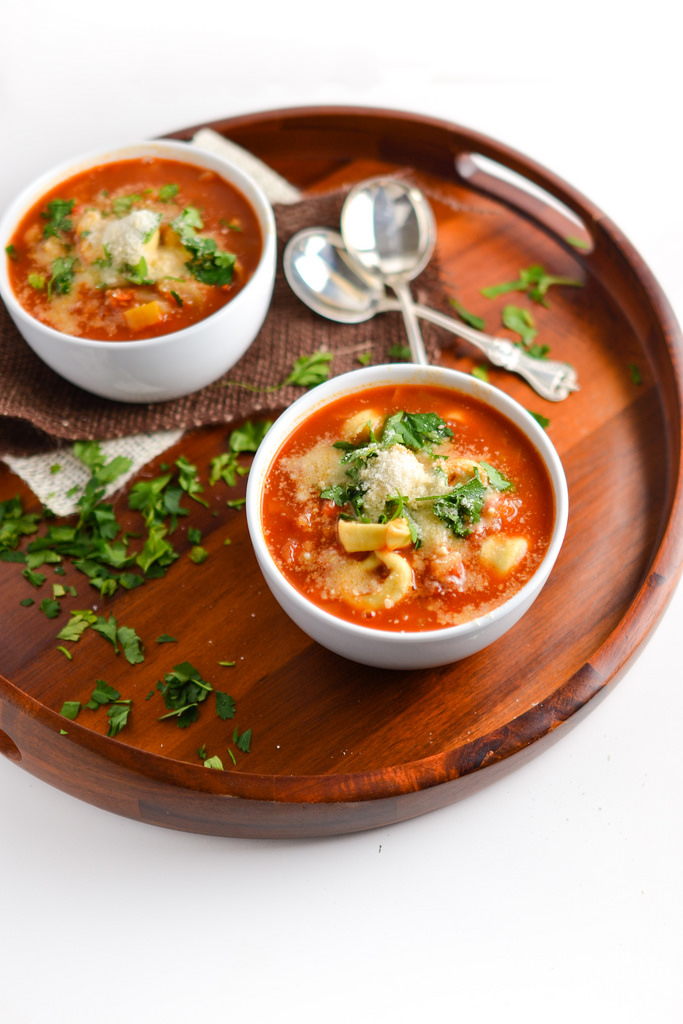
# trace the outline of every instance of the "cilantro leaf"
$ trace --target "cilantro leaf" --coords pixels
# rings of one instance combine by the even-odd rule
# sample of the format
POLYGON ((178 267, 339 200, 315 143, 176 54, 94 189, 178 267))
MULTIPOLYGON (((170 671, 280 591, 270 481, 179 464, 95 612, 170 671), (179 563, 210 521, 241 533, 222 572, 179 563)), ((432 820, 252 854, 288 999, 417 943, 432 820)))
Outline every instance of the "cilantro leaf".
POLYGON ((63 716, 71 720, 75 720, 81 709, 81 705, 79 701, 65 701, 62 706, 60 713, 63 716))
POLYGON ((110 738, 119 734, 123 728, 127 725, 129 716, 131 711, 131 703, 128 699, 127 701, 117 701, 108 707, 107 711, 107 715, 109 722, 109 726, 107 734, 110 738))
POLYGON ((122 626, 117 629, 117 639, 121 646, 121 649, 128 663, 132 665, 141 663, 144 659, 143 646, 142 642, 140 638, 132 627, 122 626))
POLYGON ((550 274, 540 265, 533 265, 520 271, 519 276, 516 280, 504 282, 482 289, 482 294, 489 298, 493 298, 514 291, 526 292, 532 300, 547 307, 546 293, 551 286, 561 285, 576 287, 582 287, 583 283, 576 279, 550 274))
POLYGON ((210 757, 205 759, 203 763, 204 767, 222 771, 224 768, 222 761, 218 755, 214 755, 210 757))
POLYGON ((118 690, 111 686, 103 680, 96 680, 95 688, 93 689, 90 700, 85 706, 94 710, 103 705, 108 704, 119 699, 121 695, 118 690))
MULTIPOLYGON (((133 193, 126 195, 117 197, 112 200, 112 211, 117 218, 121 218, 127 215, 135 204, 143 200, 143 194, 139 193, 133 193)), ((150 190, 145 190, 145 194, 149 191, 150 190)))
POLYGON ((416 450, 421 450, 432 444, 439 444, 453 436, 453 432, 442 418, 434 413, 408 413, 400 411, 387 418, 381 436, 381 443, 383 448, 399 443, 416 450))
POLYGON ((220 250, 212 237, 198 235, 196 229, 204 226, 196 208, 188 207, 179 216, 174 219, 171 226, 178 235, 182 244, 191 255, 191 259, 185 264, 196 280, 209 285, 223 286, 232 283, 234 266, 236 261, 235 254, 220 250))
POLYGON ((513 483, 494 467, 484 460, 478 464, 486 471, 489 485, 494 489, 500 492, 503 492, 514 488, 513 483))
POLYGON ((229 440, 229 446, 232 451, 237 452, 256 452, 265 435, 272 425, 272 420, 260 420, 254 421, 248 420, 240 427, 233 430, 230 435, 229 440))
POLYGON ((234 699, 229 695, 220 691, 215 691, 216 707, 217 716, 222 720, 227 720, 234 717, 236 708, 234 699))
POLYGON ((88 610, 73 610, 71 614, 70 618, 66 625, 57 633, 57 638, 65 641, 76 642, 80 639, 86 629, 97 621, 97 616, 88 610))
POLYGON ((229 451, 212 458, 210 462, 210 467, 209 484, 212 486, 220 480, 222 480, 229 486, 235 486, 238 476, 244 475, 248 472, 247 468, 240 465, 238 461, 237 453, 233 451, 229 451))
POLYGON ((48 619, 56 618, 59 614, 61 609, 58 601, 54 599, 44 599, 40 605, 40 609, 48 619))
POLYGON ((527 354, 535 358, 546 358, 549 352, 549 346, 535 343, 537 332, 533 316, 528 310, 508 303, 502 310, 502 321, 505 327, 519 334, 521 339, 520 345, 527 354))
POLYGON ((179 190, 179 186, 176 184, 167 184, 159 189, 157 197, 160 202, 168 202, 176 196, 179 190))
POLYGON ((477 470, 474 475, 467 481, 459 483, 448 493, 417 498, 418 501, 433 501, 433 514, 443 522, 456 536, 464 538, 470 535, 472 526, 478 522, 484 502, 486 491, 477 470))
POLYGON ((250 752, 250 746, 252 735, 252 730, 250 729, 244 730, 246 731, 239 735, 236 728, 233 735, 233 740, 238 748, 240 750, 247 753, 250 752))
POLYGON ((181 488, 193 499, 206 506, 208 503, 204 500, 197 497, 204 489, 199 480, 196 466, 190 463, 182 454, 177 460, 175 464, 179 471, 179 483, 181 488))
POLYGON ((134 285, 150 285, 154 283, 148 273, 148 266, 146 260, 143 255, 136 265, 125 263, 120 268, 127 281, 134 285))
POLYGON ((53 293, 58 294, 69 294, 75 277, 75 269, 77 262, 77 258, 65 256, 57 258, 51 265, 51 275, 47 283, 47 293, 49 298, 52 298, 53 293))
POLYGON ((75 204, 75 200, 65 200, 57 198, 49 202, 46 210, 41 213, 41 217, 47 222, 43 230, 43 238, 59 237, 60 233, 67 232, 72 230, 72 222, 69 217, 75 204))
POLYGON ((197 669, 187 661, 174 666, 171 672, 165 674, 163 681, 159 681, 157 686, 163 697, 166 706, 169 710, 168 714, 161 716, 160 720, 176 716, 178 726, 183 728, 197 720, 199 703, 204 701, 212 689, 211 684, 204 680, 197 669))
POLYGON ((282 383, 282 387, 289 385, 294 385, 309 388, 316 386, 329 378, 330 374, 330 364, 333 357, 332 353, 319 350, 309 355, 303 355, 295 360, 292 370, 282 383))

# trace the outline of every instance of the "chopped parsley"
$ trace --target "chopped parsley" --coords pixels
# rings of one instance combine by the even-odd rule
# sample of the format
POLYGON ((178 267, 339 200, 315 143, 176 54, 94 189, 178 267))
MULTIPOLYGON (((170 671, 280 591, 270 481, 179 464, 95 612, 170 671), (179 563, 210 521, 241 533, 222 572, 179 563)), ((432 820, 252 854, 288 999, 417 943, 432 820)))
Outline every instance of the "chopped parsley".
POLYGON ((54 294, 69 294, 74 280, 77 261, 75 257, 66 256, 55 259, 51 265, 51 276, 48 280, 47 285, 47 292, 49 299, 54 294))
POLYGON ((295 360, 292 370, 282 383, 282 386, 294 385, 309 388, 316 386, 329 378, 330 372, 330 366, 333 356, 331 352, 319 350, 309 355, 303 355, 295 360))
POLYGON ((549 346, 535 342, 537 331, 534 319, 530 311, 519 306, 507 304, 502 311, 502 321, 505 327, 520 335, 520 340, 517 344, 531 357, 542 359, 547 357, 550 351, 549 346))
POLYGON ((148 274, 148 268, 146 259, 142 256, 137 264, 133 265, 126 263, 121 266, 121 271, 129 283, 135 285, 150 285, 154 283, 148 274))
POLYGON ((433 456, 432 445, 440 444, 453 436, 453 431, 441 417, 434 413, 410 413, 399 411, 386 418, 379 439, 369 427, 369 440, 356 444, 346 441, 338 441, 333 445, 344 452, 340 460, 341 465, 345 466, 349 484, 335 485, 322 489, 320 493, 321 499, 333 501, 340 509, 349 504, 355 517, 361 517, 363 509, 363 489, 360 484, 360 472, 377 453, 399 443, 415 451, 424 451, 433 456))
POLYGON ((197 230, 203 227, 201 216, 196 208, 188 207, 179 216, 174 219, 171 226, 178 235, 182 244, 192 256, 186 265, 191 274, 199 281, 208 285, 225 286, 232 282, 234 266, 236 259, 235 254, 220 250, 212 237, 197 235, 197 230))
POLYGON ((169 710, 167 714, 161 716, 160 720, 176 716, 178 726, 184 728, 198 719, 199 704, 205 700, 212 688, 211 684, 204 680, 198 670, 187 661, 177 665, 158 682, 157 689, 161 692, 166 706, 169 710))
POLYGON ((71 720, 75 720, 83 708, 95 711, 102 707, 107 706, 108 730, 107 735, 111 737, 117 736, 127 724, 133 702, 129 699, 122 699, 119 691, 102 680, 96 680, 95 687, 88 702, 82 705, 80 701, 67 701, 62 704, 61 715, 71 720))
POLYGON ((158 192, 157 199, 161 202, 170 202, 177 194, 179 190, 179 186, 176 184, 168 184, 161 187, 158 192))
POLYGON ((57 198, 49 202, 46 210, 41 213, 41 217, 46 221, 43 231, 43 238, 55 237, 59 238, 60 234, 71 231, 73 226, 70 216, 75 204, 75 199, 65 200, 57 198))
MULTIPOLYGON (((123 533, 112 505, 104 500, 106 488, 131 468, 131 460, 120 456, 107 460, 98 442, 75 442, 73 452, 91 473, 84 485, 70 489, 76 499, 77 515, 69 521, 59 521, 46 509, 43 515, 25 512, 19 496, 0 502, 0 561, 18 563, 27 582, 37 589, 48 583, 46 574, 37 570, 44 565, 51 565, 55 574, 64 575, 63 562, 82 572, 105 599, 121 588, 130 589, 160 576, 179 557, 169 538, 181 517, 189 515, 181 500, 188 496, 207 506, 197 468, 181 455, 169 470, 156 478, 137 481, 129 490, 128 506, 142 518, 143 529, 123 533)), ((188 661, 175 666, 158 684, 169 712, 162 717, 175 717, 183 728, 197 717, 199 705, 211 691, 215 693, 215 715, 223 721, 235 717, 235 701, 230 695, 214 689, 188 661)), ((133 667, 144 661, 144 644, 133 627, 120 624, 113 614, 98 614, 90 608, 74 609, 56 634, 59 652, 72 661, 71 644, 77 644, 88 630, 100 636, 133 667)), ((229 434, 227 455, 236 461, 227 475, 222 462, 212 482, 245 475, 247 468, 236 463, 239 453, 255 452, 272 421, 247 421, 229 434)), ((89 701, 82 706, 93 710, 106 704, 110 737, 116 735, 128 722, 132 702, 124 699, 99 679, 89 701)), ((37 606, 47 618, 56 618, 61 612, 63 599, 77 596, 75 586, 53 581, 51 594, 37 606)), ((199 564, 205 559, 201 529, 191 526, 187 532, 191 558, 199 564)), ((82 707, 79 701, 64 701, 62 714, 75 719, 82 707)), ((249 749, 251 729, 238 736, 238 749, 249 749)), ((178 642, 175 637, 163 632, 156 640, 157 644, 178 642)), ((37 603, 33 597, 26 597, 19 603, 27 608, 37 603)), ((225 660, 218 665, 234 667, 235 662, 225 660)), ((63 468, 55 463, 54 473, 63 468)))
POLYGON ((143 193, 134 193, 114 198, 112 202, 112 211, 117 218, 121 218, 129 214, 136 203, 143 201, 144 195, 148 194, 149 190, 147 190, 143 193))
POLYGON ((576 279, 550 274, 540 265, 533 265, 520 271, 517 279, 481 289, 482 294, 489 298, 494 298, 500 295, 515 291, 524 292, 535 302, 548 307, 547 294, 550 287, 558 285, 576 287, 582 287, 583 283, 576 279))
POLYGON ((477 469, 474 474, 468 481, 459 483, 448 493, 417 498, 416 501, 433 501, 432 509, 435 516, 443 522, 456 536, 464 538, 470 535, 472 526, 479 522, 480 517, 486 495, 486 490, 477 469))

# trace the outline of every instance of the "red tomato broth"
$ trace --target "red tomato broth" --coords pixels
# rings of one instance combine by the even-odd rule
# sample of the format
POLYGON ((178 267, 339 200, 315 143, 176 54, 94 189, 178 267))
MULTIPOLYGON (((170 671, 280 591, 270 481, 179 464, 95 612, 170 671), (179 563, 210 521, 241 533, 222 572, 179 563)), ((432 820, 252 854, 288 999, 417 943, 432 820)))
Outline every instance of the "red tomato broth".
MULTIPOLYGON (((62 332, 90 339, 122 342, 159 336, 183 329, 224 307, 246 284, 260 261, 263 245, 258 217, 246 197, 216 172, 179 161, 154 157, 141 157, 97 166, 67 179, 43 195, 22 218, 9 244, 8 273, 13 290, 20 304, 34 317, 62 332), (218 248, 236 256, 231 283, 219 286, 198 282, 184 269, 185 282, 167 280, 154 285, 123 282, 113 287, 93 287, 77 276, 68 294, 49 297, 46 290, 33 287, 29 282, 30 275, 46 276, 47 255, 38 251, 45 246, 44 231, 48 204, 54 200, 75 200, 69 218, 73 228, 48 241, 56 255, 76 254, 86 235, 77 238, 76 227, 83 216, 91 210, 104 211, 114 220, 111 210, 113 202, 135 194, 143 198, 132 203, 130 210, 149 209, 161 215, 160 234, 168 233, 170 222, 190 206, 201 212, 201 236, 213 238, 218 248), (155 301, 161 308, 161 318, 138 329, 131 329, 124 311, 155 301), (170 201, 159 201, 159 191, 170 184, 179 188, 170 201)), ((182 248, 183 257, 191 258, 190 252, 182 248)))
MULTIPOLYGON (((281 447, 270 465, 264 485, 261 510, 265 540, 274 561, 287 580, 312 602, 338 618, 379 629, 404 632, 434 630, 466 622, 498 606, 520 589, 535 572, 548 549, 555 520, 555 507, 551 479, 540 455, 520 430, 504 416, 479 400, 436 386, 402 385, 376 387, 335 401, 311 414, 281 447), (384 418, 398 411, 438 413, 455 432, 451 442, 433 448, 439 454, 447 447, 464 458, 487 462, 513 482, 514 492, 501 498, 497 512, 502 535, 518 535, 521 528, 529 546, 520 566, 506 577, 479 565, 476 572, 467 572, 465 586, 440 576, 425 562, 422 548, 399 551, 412 567, 413 585, 409 594, 392 606, 368 611, 358 610, 330 590, 329 572, 347 572, 363 556, 345 552, 338 538, 339 507, 319 497, 320 486, 311 487, 306 498, 295 492, 301 481, 301 468, 322 443, 326 448, 341 438, 343 425, 361 409, 379 411, 384 418)), ((472 559, 487 534, 485 528, 464 539, 454 538, 450 546, 456 551, 468 550, 472 559)), ((336 461, 344 453, 334 448, 336 461)))

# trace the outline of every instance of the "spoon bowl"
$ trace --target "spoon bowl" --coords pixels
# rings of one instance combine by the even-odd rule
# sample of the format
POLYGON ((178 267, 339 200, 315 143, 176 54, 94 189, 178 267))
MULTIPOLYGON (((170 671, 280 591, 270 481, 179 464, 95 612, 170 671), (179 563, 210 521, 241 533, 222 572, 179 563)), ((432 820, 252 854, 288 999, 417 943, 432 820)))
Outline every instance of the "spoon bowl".
POLYGON ((386 309, 398 309, 398 302, 387 301, 384 285, 358 265, 345 248, 341 235, 328 229, 313 227, 301 230, 288 241, 283 254, 283 270, 288 283, 299 299, 316 313, 334 321, 351 324, 367 321, 386 309))
POLYGON ((433 254, 436 241, 436 224, 432 210, 422 191, 396 178, 378 177, 360 183, 351 189, 344 203, 341 214, 341 233, 346 248, 360 266, 390 284, 412 280, 424 270, 433 254))
POLYGON ((361 182, 352 188, 343 205, 341 215, 341 233, 345 248, 362 268, 393 289, 403 314, 413 361, 423 365, 429 363, 407 283, 416 277, 425 268, 433 253, 436 241, 436 223, 430 206, 420 190, 399 179, 378 177, 361 182))

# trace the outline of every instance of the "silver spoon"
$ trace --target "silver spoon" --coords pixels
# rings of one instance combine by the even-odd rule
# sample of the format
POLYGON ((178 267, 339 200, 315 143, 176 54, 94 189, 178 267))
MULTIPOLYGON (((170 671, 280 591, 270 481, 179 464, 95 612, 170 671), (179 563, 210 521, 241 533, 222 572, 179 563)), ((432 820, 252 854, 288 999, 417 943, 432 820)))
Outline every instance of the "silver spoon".
MULTIPOLYGON (((325 227, 311 227, 298 232, 287 242, 283 257, 283 269, 289 285, 300 300, 315 312, 333 321, 344 323, 359 323, 369 320, 380 312, 401 311, 400 303, 388 295, 381 281, 363 269, 349 254, 339 233, 325 227)), ((579 388, 574 367, 557 361, 530 357, 518 346, 507 340, 490 336, 425 306, 410 303, 415 315, 459 336, 481 350, 493 364, 520 375, 542 396, 551 401, 562 401, 579 388)))
POLYGON ((433 253, 436 240, 436 225, 431 208, 420 190, 398 179, 385 177, 379 177, 365 180, 352 188, 346 198, 341 211, 341 234, 345 248, 361 267, 390 287, 396 295, 405 323, 413 362, 426 365, 428 361, 408 283, 425 268, 433 253))

